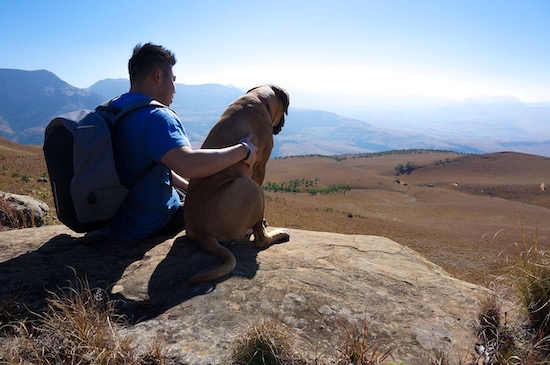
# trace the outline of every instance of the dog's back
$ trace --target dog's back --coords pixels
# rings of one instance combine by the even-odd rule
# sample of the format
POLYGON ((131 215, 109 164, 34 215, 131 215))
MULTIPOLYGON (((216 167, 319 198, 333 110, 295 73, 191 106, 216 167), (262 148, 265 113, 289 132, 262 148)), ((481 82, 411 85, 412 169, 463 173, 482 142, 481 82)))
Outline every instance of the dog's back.
POLYGON ((250 139, 257 147, 257 159, 252 170, 242 161, 209 177, 197 179, 191 179, 184 209, 187 236, 200 244, 202 249, 224 259, 224 265, 212 271, 193 277, 192 282, 212 280, 231 272, 235 265, 235 259, 229 250, 219 244, 220 241, 240 241, 245 239, 250 228, 254 229, 255 245, 265 247, 275 242, 288 239, 288 232, 278 232, 272 235, 266 234, 263 224, 264 200, 261 184, 265 175, 265 166, 270 156, 273 146, 273 134, 276 126, 283 120, 288 108, 288 95, 281 100, 271 86, 263 86, 252 90, 229 106, 212 129, 203 144, 202 148, 222 148, 237 144, 245 136, 251 135, 250 139))

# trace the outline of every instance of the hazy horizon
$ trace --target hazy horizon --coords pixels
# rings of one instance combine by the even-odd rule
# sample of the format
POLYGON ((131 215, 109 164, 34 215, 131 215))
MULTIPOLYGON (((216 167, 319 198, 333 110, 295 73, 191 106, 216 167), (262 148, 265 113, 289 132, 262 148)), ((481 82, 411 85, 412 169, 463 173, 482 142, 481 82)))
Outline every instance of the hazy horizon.
MULTIPOLYGON (((379 95, 375 94, 367 95, 348 96, 340 98, 333 95, 328 95, 321 92, 314 92, 287 88, 292 96, 292 103, 291 107, 302 108, 310 108, 338 113, 344 113, 350 116, 354 116, 357 111, 373 109, 396 109, 411 108, 416 109, 443 106, 466 101, 487 102, 519 102, 527 104, 550 104, 550 101, 527 101, 512 95, 474 95, 458 98, 429 95, 379 95)), ((213 82, 198 84, 191 84, 176 82, 176 94, 177 92, 177 85, 195 86, 206 85, 210 84, 236 88, 244 92, 250 87, 238 86, 231 84, 225 84, 217 82, 213 82)), ((108 80, 123 80, 129 82, 128 77, 112 78, 105 78, 94 81, 90 85, 83 87, 76 86, 57 75, 55 75, 72 86, 85 90, 88 89, 97 83, 108 80)), ((37 70, 26 70, 18 69, 24 71, 39 71, 37 70)), ((39 69, 45 71, 52 72, 52 71, 44 69, 39 69)))

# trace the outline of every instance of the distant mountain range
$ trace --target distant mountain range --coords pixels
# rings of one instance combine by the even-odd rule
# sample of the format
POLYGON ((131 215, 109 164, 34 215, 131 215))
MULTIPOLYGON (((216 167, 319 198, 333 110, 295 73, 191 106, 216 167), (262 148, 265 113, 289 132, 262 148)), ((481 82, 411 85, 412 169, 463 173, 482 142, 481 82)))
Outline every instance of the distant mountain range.
MULTIPOLYGON (((272 157, 312 154, 331 155, 335 154, 377 152, 399 149, 436 149, 470 153, 513 151, 550 156, 550 103, 528 104, 509 97, 489 98, 472 98, 461 102, 447 101, 423 105, 416 103, 405 105, 399 102, 367 100, 353 109, 349 108, 339 114, 328 111, 301 109, 292 106, 292 93, 290 89, 291 107, 282 132, 277 136, 272 157)), ((54 116, 77 109, 92 109, 102 102, 129 90, 129 81, 125 79, 104 79, 86 89, 80 89, 67 84, 48 70, 28 71, 12 69, 0 69, 0 136, 22 144, 42 144, 45 127, 54 116)), ((199 146, 226 107, 245 92, 237 88, 215 84, 195 85, 178 84, 172 107, 180 116, 194 145, 199 146)))
MULTIPOLYGON (((79 89, 68 84, 52 73, 44 70, 34 71, 26 71, 10 69, 0 69, 0 136, 22 144, 43 144, 44 129, 52 118, 60 114, 79 109, 93 109, 102 102, 129 91, 129 79, 108 79, 100 81, 86 89, 79 89)), ((207 132, 216 121, 226 107, 243 93, 240 89, 213 84, 192 86, 179 84, 171 106, 189 125, 190 138, 198 142, 205 138, 207 132)))

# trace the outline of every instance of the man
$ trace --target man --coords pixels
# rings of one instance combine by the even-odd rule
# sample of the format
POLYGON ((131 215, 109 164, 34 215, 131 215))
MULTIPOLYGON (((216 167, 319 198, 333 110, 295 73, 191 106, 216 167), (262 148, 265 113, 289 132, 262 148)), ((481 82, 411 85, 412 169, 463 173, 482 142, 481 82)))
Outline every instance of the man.
MULTIPOLYGON (((130 191, 122 206, 110 223, 99 232, 110 239, 121 240, 140 239, 154 235, 176 233, 184 228, 183 211, 176 188, 187 190, 188 182, 183 178, 198 178, 211 175, 241 161, 252 167, 256 159, 256 147, 250 140, 250 136, 244 136, 240 144, 220 149, 192 149, 185 130, 178 116, 168 108, 158 107, 156 108, 142 108, 130 113, 120 127, 115 129, 115 153, 122 181, 135 181, 138 177, 138 182, 131 186, 130 191), (156 165, 143 178, 139 178, 151 165, 156 165)), ((175 54, 161 46, 149 43, 135 47, 128 64, 131 90, 112 101, 111 106, 118 107, 141 100, 147 101, 154 99, 168 106, 172 103, 175 91, 175 78, 171 69, 176 62, 175 54)))

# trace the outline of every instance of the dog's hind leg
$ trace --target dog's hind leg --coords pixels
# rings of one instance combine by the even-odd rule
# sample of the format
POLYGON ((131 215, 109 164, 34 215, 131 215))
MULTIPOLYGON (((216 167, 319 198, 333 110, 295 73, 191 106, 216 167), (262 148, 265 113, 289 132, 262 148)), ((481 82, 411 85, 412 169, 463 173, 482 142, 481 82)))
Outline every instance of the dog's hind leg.
POLYGON ((253 228, 254 234, 254 243, 255 247, 260 248, 265 248, 275 244, 289 241, 290 237, 289 231, 286 229, 275 229, 268 233, 264 225, 264 220, 262 219, 259 223, 255 224, 253 228))
POLYGON ((222 259, 225 262, 220 266, 214 269, 194 275, 189 281, 191 284, 214 280, 229 274, 236 266, 236 258, 227 248, 221 245, 215 237, 211 236, 205 236, 199 241, 201 249, 222 259))

